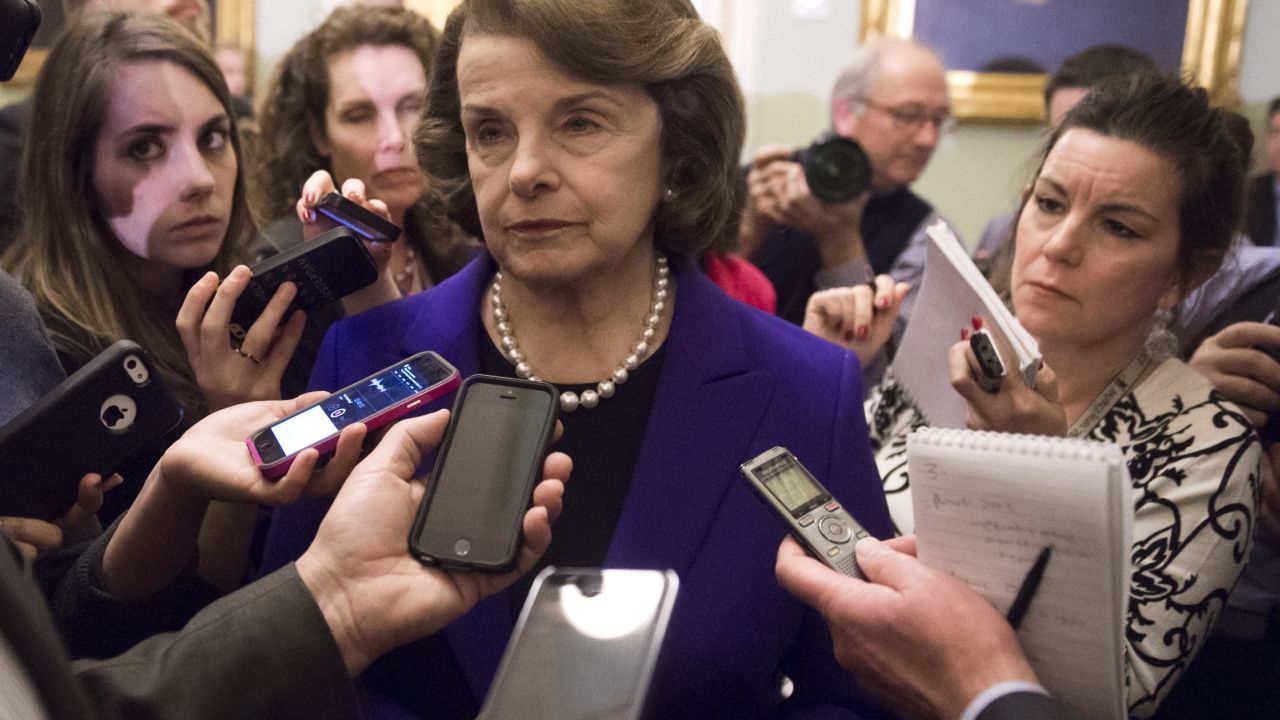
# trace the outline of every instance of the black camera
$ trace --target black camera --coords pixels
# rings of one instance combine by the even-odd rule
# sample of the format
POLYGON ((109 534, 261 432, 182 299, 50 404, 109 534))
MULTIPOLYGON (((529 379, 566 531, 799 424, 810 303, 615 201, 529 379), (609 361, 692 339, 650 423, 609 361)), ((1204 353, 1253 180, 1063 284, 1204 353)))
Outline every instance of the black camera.
POLYGON ((839 136, 823 136, 806 148, 798 149, 791 158, 803 166, 805 177, 811 192, 818 200, 826 204, 837 204, 852 200, 867 190, 871 176, 870 160, 858 143, 851 139, 839 136))

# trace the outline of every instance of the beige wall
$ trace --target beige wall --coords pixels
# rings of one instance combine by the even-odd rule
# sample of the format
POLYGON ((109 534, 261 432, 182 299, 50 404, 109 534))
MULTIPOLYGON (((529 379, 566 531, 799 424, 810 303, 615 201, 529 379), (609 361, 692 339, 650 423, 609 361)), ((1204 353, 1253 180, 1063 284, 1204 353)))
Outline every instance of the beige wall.
MULTIPOLYGON (((826 127, 827 93, 838 69, 848 58, 858 34, 860 3, 832 0, 830 17, 818 21, 792 18, 788 2, 763 2, 757 20, 759 38, 749 55, 734 54, 734 62, 746 82, 748 109, 748 156, 762 143, 804 144, 826 127)), ((989 217, 1008 211, 1033 168, 1031 163, 1044 131, 1041 126, 964 122, 940 144, 933 160, 915 187, 957 225, 964 241, 975 243, 989 217)), ((1280 93, 1280 78, 1274 71, 1280 64, 1280 1, 1254 0, 1249 5, 1241 67, 1241 91, 1260 143, 1266 104, 1270 97, 1280 93)), ((731 46, 742 27, 726 27, 731 46)))

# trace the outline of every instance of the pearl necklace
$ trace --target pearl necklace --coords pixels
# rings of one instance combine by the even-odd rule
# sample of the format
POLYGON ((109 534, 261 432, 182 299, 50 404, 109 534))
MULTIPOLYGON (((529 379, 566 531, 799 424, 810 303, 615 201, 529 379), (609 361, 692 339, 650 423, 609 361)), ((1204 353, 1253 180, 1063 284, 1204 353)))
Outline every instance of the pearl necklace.
MULTIPOLYGON (((597 383, 595 390, 589 389, 579 394, 569 391, 561 392, 560 405, 563 412, 573 412, 580 407, 588 409, 596 407, 600 400, 614 396, 617 386, 625 383, 629 377, 629 372, 634 371, 645 358, 656 335, 668 295, 669 279, 669 268, 666 256, 660 252, 655 254, 655 279, 653 283, 651 306, 639 338, 621 364, 613 370, 610 377, 597 383)), ((521 378, 533 381, 541 381, 534 373, 523 352, 519 347, 513 332, 508 312, 502 300, 502 272, 495 273, 491 289, 491 301, 493 316, 500 339, 501 350, 508 360, 514 364, 516 374, 521 378)))

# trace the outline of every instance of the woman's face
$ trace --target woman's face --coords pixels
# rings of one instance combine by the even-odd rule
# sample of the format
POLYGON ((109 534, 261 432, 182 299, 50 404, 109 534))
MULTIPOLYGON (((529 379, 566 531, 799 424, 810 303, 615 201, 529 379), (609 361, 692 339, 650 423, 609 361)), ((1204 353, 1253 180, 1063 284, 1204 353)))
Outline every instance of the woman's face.
POLYGON ((1180 300, 1178 258, 1180 232, 1179 209, 1182 186, 1179 172, 1169 160, 1138 144, 1078 128, 1066 131, 1051 151, 1019 218, 1012 281, 1013 300, 1019 321, 1039 341, 1088 347, 1113 342, 1136 342, 1147 333, 1156 308, 1170 309, 1180 300))
POLYGON ((94 144, 93 188, 96 194, 96 209, 124 250, 139 258, 172 269, 193 269, 209 265, 222 247, 230 219, 237 172, 237 159, 230 141, 230 121, 225 110, 211 90, 190 71, 164 60, 124 63, 111 84, 105 118, 94 144))
POLYGON ((368 197, 381 199, 397 214, 417 202, 425 189, 425 179, 417 164, 410 139, 423 107, 426 88, 425 71, 417 56, 409 48, 398 45, 364 45, 332 57, 329 62, 329 101, 325 111, 325 136, 314 139, 321 154, 329 156, 333 174, 338 185, 348 178, 359 178, 365 182, 368 197))
POLYGON ((562 284, 604 276, 627 260, 650 263, 654 215, 664 184, 661 151, 661 122, 657 105, 639 84, 603 85, 571 77, 555 66, 529 41, 508 36, 475 34, 465 36, 458 59, 457 72, 469 168, 486 245, 504 271, 524 282, 562 284))

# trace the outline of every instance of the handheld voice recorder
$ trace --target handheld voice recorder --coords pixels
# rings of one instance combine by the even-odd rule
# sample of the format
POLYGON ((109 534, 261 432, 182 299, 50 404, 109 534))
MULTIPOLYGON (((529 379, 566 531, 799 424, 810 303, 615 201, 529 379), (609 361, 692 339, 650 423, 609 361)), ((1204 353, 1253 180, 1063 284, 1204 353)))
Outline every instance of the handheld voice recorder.
POLYGON ((840 573, 861 579, 866 579, 856 563, 854 548, 857 541, 870 535, 786 448, 774 447, 740 466, 742 474, 758 493, 788 525, 791 533, 813 557, 840 573))

